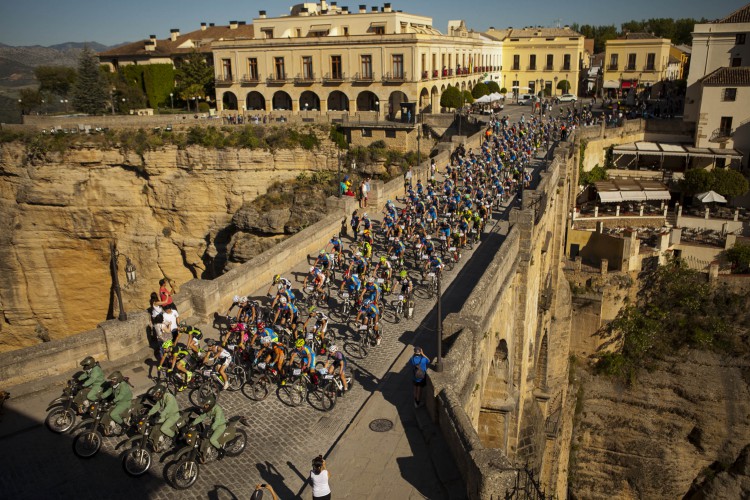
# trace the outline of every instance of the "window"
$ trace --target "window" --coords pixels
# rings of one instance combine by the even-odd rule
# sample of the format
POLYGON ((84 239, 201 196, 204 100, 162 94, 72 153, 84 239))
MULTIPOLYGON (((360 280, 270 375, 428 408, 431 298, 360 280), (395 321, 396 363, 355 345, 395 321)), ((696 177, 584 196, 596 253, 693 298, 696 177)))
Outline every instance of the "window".
POLYGON ((248 58, 248 76, 250 80, 259 80, 257 58, 248 58))
POLYGON ((546 68, 544 69, 551 70, 552 70, 554 65, 554 58, 553 54, 548 54, 546 57, 546 68))
POLYGON ((607 69, 613 70, 617 70, 618 68, 618 54, 611 54, 610 57, 610 61, 609 68, 607 69))
POLYGON ((301 38, 302 36, 302 32, 301 28, 297 28, 296 27, 295 32, 297 38, 301 38))
POLYGON ((342 79, 343 76, 342 71, 342 61, 340 55, 331 56, 331 75, 333 79, 342 79))
POLYGON ((655 69, 655 53, 648 53, 647 56, 646 71, 654 71, 655 69))
POLYGON ((275 76, 277 80, 285 80, 286 78, 285 68, 284 61, 284 57, 274 57, 275 69, 275 76))
POLYGON ((392 55, 393 77, 400 79, 404 78, 404 66, 403 55, 399 54, 392 55))
POLYGON ((314 77, 312 56, 302 56, 302 68, 303 78, 307 80, 312 80, 314 77))
POLYGON ((731 133, 733 117, 721 117, 720 127, 721 131, 727 134, 731 133))
POLYGON ((634 71, 636 68, 636 54, 634 53, 630 53, 632 54, 628 54, 628 63, 626 69, 626 70, 630 71, 634 71))
POLYGON ((232 70, 231 59, 222 59, 222 64, 223 72, 222 76, 224 80, 231 81, 232 81, 232 70))
POLYGON ((536 68, 536 55, 533 55, 533 54, 529 56, 529 69, 531 70, 535 70, 536 68))
POLYGON ((372 129, 364 129, 363 127, 362 132, 362 137, 372 137, 372 129))
POLYGON ((735 44, 738 45, 744 45, 746 41, 746 34, 744 33, 738 33, 740 34, 736 34, 735 40, 735 44))
POLYGON ((422 71, 423 79, 427 79, 429 75, 429 72, 427 67, 427 63, 426 54, 422 54, 421 63, 421 67, 422 71))
POLYGON ((361 55, 361 78, 368 79, 372 79, 372 55, 361 55))
POLYGON ((383 26, 377 26, 373 28, 373 30, 375 35, 384 35, 385 33, 385 27, 383 26))
POLYGON ((348 36, 349 34, 349 28, 345 26, 344 28, 343 26, 343 34, 344 36, 348 36))
POLYGON ((264 28, 260 30, 264 36, 265 39, 273 39, 274 37, 273 32, 273 28, 264 28))
POLYGON ((723 92, 722 99, 722 101, 735 101, 736 99, 737 88, 725 88, 723 92))
POLYGON ((387 129, 386 131, 385 129, 385 137, 387 138, 391 138, 395 139, 396 137, 396 130, 387 129))
POLYGON ((514 55, 513 58, 513 65, 512 69, 515 70, 519 70, 520 68, 520 55, 514 55))
POLYGON ((742 66, 742 59, 739 57, 733 57, 731 61, 731 66, 734 67, 738 67, 742 66))
POLYGON ((571 69, 571 55, 569 54, 565 54, 564 56, 563 69, 565 71, 567 71, 571 69))

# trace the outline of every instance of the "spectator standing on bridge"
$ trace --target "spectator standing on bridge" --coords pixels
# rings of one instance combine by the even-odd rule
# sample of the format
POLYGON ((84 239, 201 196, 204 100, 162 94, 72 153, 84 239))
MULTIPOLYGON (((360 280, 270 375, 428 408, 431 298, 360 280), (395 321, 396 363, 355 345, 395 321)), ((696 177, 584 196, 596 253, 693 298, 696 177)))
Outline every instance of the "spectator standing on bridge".
POLYGON ((358 214, 358 210, 355 209, 352 214, 350 224, 352 228, 353 232, 353 238, 356 243, 358 240, 358 231, 360 223, 360 218, 358 214))
POLYGON ((313 500, 331 500, 331 490, 329 484, 329 473, 326 467, 326 463, 321 454, 312 461, 312 469, 310 472, 309 481, 312 487, 313 500))
POLYGON ((428 363, 429 365, 429 359, 424 355, 421 347, 415 345, 414 354, 410 359, 409 364, 413 370, 414 401, 415 409, 422 405, 421 396, 422 389, 426 384, 428 363))
POLYGON ((172 281, 167 278, 164 278, 159 281, 160 286, 159 291, 160 306, 164 306, 172 304, 174 308, 176 311, 176 307, 174 307, 172 297, 176 292, 173 285, 172 281))

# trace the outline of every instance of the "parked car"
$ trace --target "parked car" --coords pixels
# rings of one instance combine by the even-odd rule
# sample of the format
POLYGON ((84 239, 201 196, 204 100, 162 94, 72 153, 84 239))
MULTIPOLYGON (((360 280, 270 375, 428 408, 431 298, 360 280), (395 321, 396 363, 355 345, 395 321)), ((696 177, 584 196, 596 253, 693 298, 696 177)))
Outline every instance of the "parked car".
POLYGON ((577 99, 576 95, 572 94, 564 94, 559 97, 559 102, 575 102, 578 100, 577 99))
POLYGON ((534 96, 530 94, 520 94, 518 97, 518 104, 521 105, 525 105, 525 104, 533 102, 534 98, 534 96))

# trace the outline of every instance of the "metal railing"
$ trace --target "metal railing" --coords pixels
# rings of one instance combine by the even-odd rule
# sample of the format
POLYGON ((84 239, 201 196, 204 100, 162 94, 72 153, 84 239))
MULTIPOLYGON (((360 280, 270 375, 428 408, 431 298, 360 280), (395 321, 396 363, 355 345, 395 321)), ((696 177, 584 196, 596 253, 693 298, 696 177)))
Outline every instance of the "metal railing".
POLYGON ((280 74, 282 75, 276 74, 270 75, 267 79, 267 83, 284 83, 288 80, 287 73, 280 74))
POLYGON ((364 82, 370 82, 374 81, 374 77, 373 73, 365 74, 356 73, 352 79, 353 81, 364 82))
POLYGON ((232 75, 216 75, 215 78, 215 84, 220 85, 228 85, 234 83, 234 79, 232 75))
POLYGON ((714 130, 710 136, 709 141, 712 142, 723 142, 728 140, 733 137, 733 130, 726 128, 719 128, 714 130))
POLYGON ((393 74, 389 73, 382 75, 382 82, 403 82, 407 81, 407 72, 402 72, 393 74))
POLYGON ((315 72, 310 74, 297 74, 294 79, 294 83, 297 84, 310 84, 316 82, 316 76, 315 72))
POLYGON ((260 75, 250 76, 246 75, 241 78, 241 83, 244 84, 252 84, 259 83, 260 81, 260 75))
POLYGON ((335 74, 328 73, 323 76, 323 82, 326 83, 332 83, 343 82, 347 81, 347 77, 345 73, 341 73, 335 74))

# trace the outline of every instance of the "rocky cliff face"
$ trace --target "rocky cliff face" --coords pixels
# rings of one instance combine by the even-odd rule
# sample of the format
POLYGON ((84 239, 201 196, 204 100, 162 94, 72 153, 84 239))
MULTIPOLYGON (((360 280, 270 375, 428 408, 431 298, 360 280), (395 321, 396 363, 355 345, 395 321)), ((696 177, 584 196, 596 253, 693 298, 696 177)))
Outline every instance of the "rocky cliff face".
MULTIPOLYGON (((158 289, 158 279, 166 276, 180 283, 195 277, 211 277, 223 270, 233 233, 232 217, 245 204, 264 192, 272 182, 295 178, 303 171, 337 169, 336 148, 326 139, 318 150, 301 149, 272 151, 239 149, 211 150, 192 146, 185 149, 170 146, 139 154, 113 150, 103 150, 82 146, 64 153, 29 153, 30 149, 19 143, 0 144, 0 335, 0 351, 31 345, 48 335, 51 339, 92 328, 105 319, 112 304, 108 244, 115 240, 121 254, 130 258, 137 268, 137 283, 126 284, 123 256, 119 261, 126 310, 146 307, 149 293, 158 289)), ((283 237, 276 234, 264 243, 238 244, 236 261, 246 260, 271 245, 274 238, 283 237)))
POLYGON ((608 377, 582 374, 576 426, 573 437, 569 478, 572 493, 580 499, 644 498, 746 498, 749 486, 745 461, 730 467, 750 441, 750 360, 746 357, 735 357, 709 352, 685 350, 667 361, 660 362, 650 371, 640 370, 636 387, 626 389, 615 385, 608 377), (719 491, 746 492, 738 495, 722 496, 719 491))

